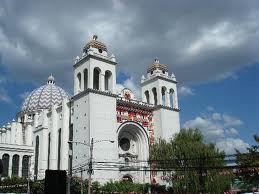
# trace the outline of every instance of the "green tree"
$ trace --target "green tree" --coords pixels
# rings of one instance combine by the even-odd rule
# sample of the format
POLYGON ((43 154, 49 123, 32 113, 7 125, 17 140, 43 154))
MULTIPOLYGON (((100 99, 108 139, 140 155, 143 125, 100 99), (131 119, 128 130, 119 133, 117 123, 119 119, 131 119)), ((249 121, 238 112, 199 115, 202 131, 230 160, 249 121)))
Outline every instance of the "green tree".
POLYGON ((248 148, 247 149, 247 153, 242 153, 238 150, 236 150, 237 154, 237 158, 236 159, 237 163, 241 168, 243 171, 242 173, 237 175, 237 177, 240 181, 244 183, 242 187, 244 187, 244 189, 251 189, 254 187, 255 187, 259 188, 259 174, 258 170, 259 166, 259 136, 255 135, 254 134, 254 139, 256 143, 257 144, 252 146, 248 148))
POLYGON ((225 176, 220 175, 220 168, 224 168, 224 160, 225 154, 217 149, 214 144, 210 143, 208 144, 204 143, 204 139, 202 134, 201 134, 200 130, 186 129, 182 129, 175 137, 168 142, 164 140, 160 140, 151 147, 150 161, 153 166, 155 165, 155 168, 163 171, 172 177, 172 187, 175 192, 186 193, 195 193, 204 192, 217 193, 221 193, 226 190, 230 187, 231 179, 231 175, 225 176))

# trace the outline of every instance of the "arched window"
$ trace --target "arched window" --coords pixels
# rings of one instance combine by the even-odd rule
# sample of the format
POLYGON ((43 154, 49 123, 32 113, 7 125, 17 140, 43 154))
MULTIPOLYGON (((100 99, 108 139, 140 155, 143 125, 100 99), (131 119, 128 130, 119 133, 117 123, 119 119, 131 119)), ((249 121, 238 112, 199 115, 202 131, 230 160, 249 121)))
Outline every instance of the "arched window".
POLYGON ((150 103, 150 99, 149 92, 148 89, 146 92, 145 90, 145 94, 146 102, 149 103, 150 103))
POLYGON ((2 157, 3 167, 3 171, 2 175, 3 177, 7 177, 9 174, 8 175, 9 167, 9 162, 10 156, 8 154, 4 154, 2 157))
POLYGON ((81 73, 78 73, 77 76, 78 90, 81 91, 81 73))
POLYGON ((47 169, 49 169, 50 165, 50 156, 51 142, 51 133, 49 133, 48 136, 48 156, 47 165, 47 169))
POLYGON ((152 90, 154 98, 154 105, 157 105, 157 92, 156 88, 153 88, 152 90))
POLYGON ((15 154, 12 159, 12 176, 18 176, 19 168, 19 155, 15 154))
POLYGON ((172 89, 169 90, 170 100, 170 106, 173 107, 175 106, 174 97, 174 90, 172 89))
POLYGON ((28 178, 26 177, 28 177, 29 163, 29 156, 25 155, 24 157, 23 155, 22 162, 22 177, 28 178))
POLYGON ((85 91, 88 87, 88 69, 85 69, 84 72, 84 89, 85 91))
POLYGON ((38 166, 39 152, 39 136, 36 136, 36 140, 35 151, 35 161, 34 168, 35 180, 37 180, 38 174, 38 166))
POLYGON ((61 158, 61 127, 58 131, 58 170, 60 170, 61 158))
POLYGON ((99 89, 100 85, 99 82, 100 78, 100 74, 101 70, 100 69, 96 67, 97 68, 94 68, 93 84, 93 89, 99 90, 100 88, 99 89))
POLYGON ((106 71, 105 74, 105 91, 111 91, 112 89, 112 73, 110 71, 106 71))
POLYGON ((161 90, 162 96, 162 105, 165 106, 166 106, 166 91, 167 91, 166 87, 163 86, 161 90))

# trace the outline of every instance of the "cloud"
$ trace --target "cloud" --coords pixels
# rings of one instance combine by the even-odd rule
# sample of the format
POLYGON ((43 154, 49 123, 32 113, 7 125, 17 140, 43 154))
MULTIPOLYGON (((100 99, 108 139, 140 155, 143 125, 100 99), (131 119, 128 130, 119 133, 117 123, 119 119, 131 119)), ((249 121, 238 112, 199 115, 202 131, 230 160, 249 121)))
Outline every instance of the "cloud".
POLYGON ((222 117, 225 123, 223 124, 226 126, 239 126, 243 124, 243 122, 239 119, 229 115, 225 114, 223 114, 222 117))
POLYGON ((198 117, 195 118, 184 123, 183 127, 185 128, 189 128, 196 129, 196 128, 200 129, 204 136, 207 141, 213 141, 218 139, 224 137, 224 131, 220 125, 220 124, 214 122, 207 118, 202 118, 198 116, 198 117))
POLYGON ((71 1, 62 1, 62 7, 60 1, 20 2, 11 1, 0 1, 0 49, 1 63, 17 80, 30 81, 41 83, 50 73, 54 74, 61 85, 72 90, 73 70, 73 60, 77 55, 81 55, 83 47, 93 34, 98 34, 100 39, 108 46, 108 50, 116 55, 119 61, 118 72, 127 72, 135 79, 139 79, 140 75, 144 73, 154 57, 158 56, 161 62, 168 65, 170 72, 174 72, 178 81, 185 84, 230 77, 235 71, 259 60, 259 46, 255 40, 259 39, 258 1, 245 2, 241 0, 227 2, 223 0, 211 2, 199 1, 184 3, 180 1, 151 1, 147 4, 143 2, 121 1, 117 0, 109 1, 97 1, 93 2, 80 0, 75 3, 71 1), (158 10, 164 9, 158 14, 153 14, 158 10), (85 11, 80 11, 83 6, 85 11))
POLYGON ((230 136, 238 136, 239 134, 239 133, 235 128, 231 128, 226 130, 226 134, 230 136))
POLYGON ((141 93, 140 88, 134 81, 132 77, 131 77, 127 79, 121 84, 117 84, 116 89, 117 93, 119 93, 125 88, 127 88, 131 90, 134 94, 136 98, 140 99, 141 97, 141 93))
POLYGON ((213 113, 212 115, 212 119, 215 120, 221 120, 222 118, 220 113, 213 113))
POLYGON ((235 149, 239 150, 241 152, 246 152, 247 150, 245 149, 249 147, 249 144, 245 143, 242 139, 236 138, 238 139, 231 138, 227 138, 217 142, 216 145, 217 146, 219 150, 224 151, 225 151, 226 154, 236 154, 235 149))
POLYGON ((207 106, 207 108, 206 109, 211 112, 215 110, 213 106, 207 106))
POLYGON ((8 92, 3 88, 0 88, 0 102, 11 103, 12 101, 9 95, 8 96, 8 92))
POLYGON ((178 94, 181 96, 187 96, 194 95, 194 93, 192 89, 190 87, 186 86, 180 86, 178 90, 178 94))
POLYGON ((19 95, 20 98, 24 99, 31 93, 28 91, 26 92, 24 92, 19 95))
POLYGON ((249 145, 241 139, 239 138, 239 134, 238 129, 229 126, 234 126, 239 127, 244 123, 240 119, 234 116, 224 113, 223 114, 215 111, 215 110, 212 106, 208 106, 207 109, 206 113, 201 114, 204 116, 198 116, 190 120, 186 121, 183 125, 184 128, 190 128, 194 129, 196 128, 200 129, 202 133, 204 136, 206 142, 211 142, 216 143, 216 145, 219 149, 224 151, 228 154, 233 153, 235 148, 241 151, 245 151, 246 149, 249 145))

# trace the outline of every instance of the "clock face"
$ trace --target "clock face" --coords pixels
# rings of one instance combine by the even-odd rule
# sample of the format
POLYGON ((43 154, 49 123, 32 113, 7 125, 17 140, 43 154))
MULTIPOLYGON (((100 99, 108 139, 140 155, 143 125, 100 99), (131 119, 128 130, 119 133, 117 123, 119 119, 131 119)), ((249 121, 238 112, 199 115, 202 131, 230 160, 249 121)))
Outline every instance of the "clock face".
POLYGON ((125 92, 124 97, 126 100, 130 100, 131 98, 131 96, 129 92, 125 92))
POLYGON ((130 100, 135 99, 135 97, 132 91, 126 88, 122 90, 121 95, 122 97, 123 95, 123 98, 127 99, 125 100, 130 100))

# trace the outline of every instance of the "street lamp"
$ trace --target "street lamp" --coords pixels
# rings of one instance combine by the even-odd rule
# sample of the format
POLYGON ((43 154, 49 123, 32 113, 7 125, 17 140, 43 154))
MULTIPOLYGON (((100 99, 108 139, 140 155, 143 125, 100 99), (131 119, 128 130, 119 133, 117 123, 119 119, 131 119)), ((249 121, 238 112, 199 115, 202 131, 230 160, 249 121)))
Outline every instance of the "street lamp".
MULTIPOLYGON (((102 140, 94 141, 92 137, 90 145, 86 143, 77 141, 68 141, 69 144, 76 143, 88 146, 89 148, 90 146, 90 155, 88 172, 89 176, 88 183, 88 194, 91 194, 91 177, 93 170, 92 166, 93 154, 93 147, 95 143, 106 142, 114 143, 114 141, 112 140, 102 140)), ((83 194, 82 185, 81 186, 81 194, 83 194)), ((71 170, 69 167, 69 171, 71 170)), ((69 190, 70 192, 70 188, 68 188, 69 190)), ((81 175, 82 177, 82 172, 81 175)))

